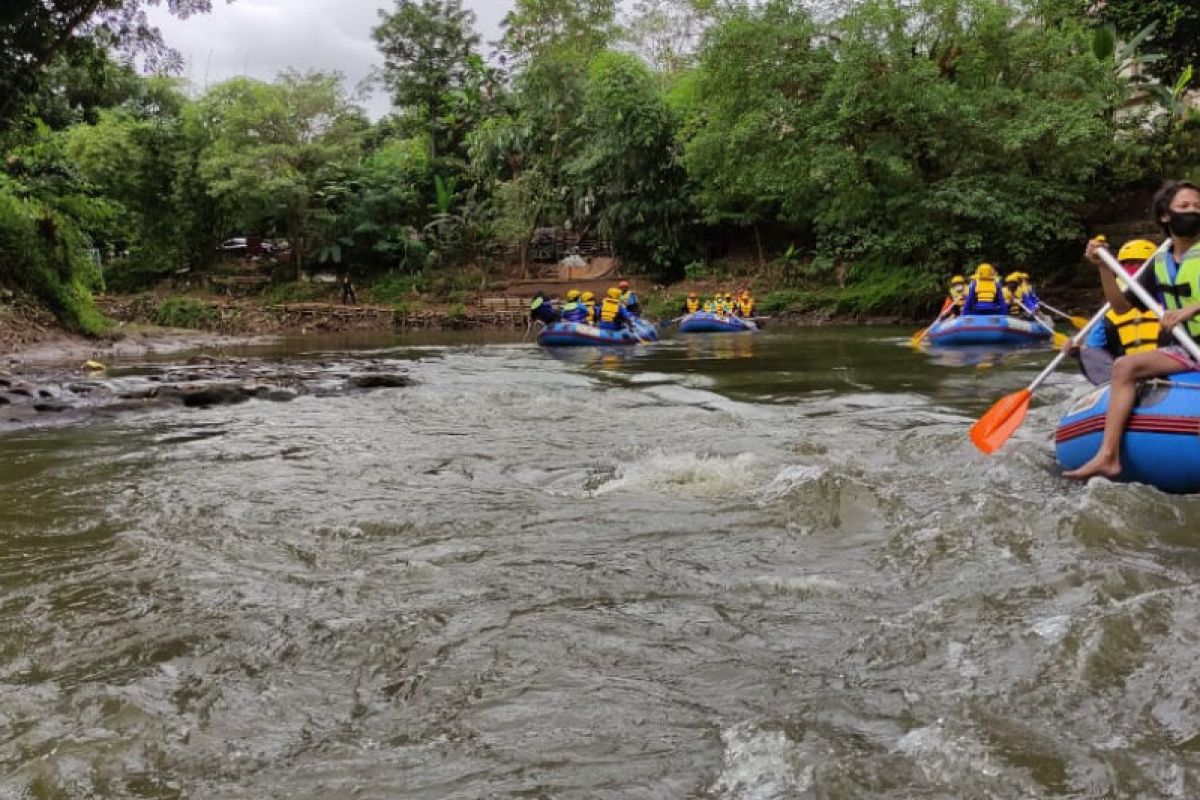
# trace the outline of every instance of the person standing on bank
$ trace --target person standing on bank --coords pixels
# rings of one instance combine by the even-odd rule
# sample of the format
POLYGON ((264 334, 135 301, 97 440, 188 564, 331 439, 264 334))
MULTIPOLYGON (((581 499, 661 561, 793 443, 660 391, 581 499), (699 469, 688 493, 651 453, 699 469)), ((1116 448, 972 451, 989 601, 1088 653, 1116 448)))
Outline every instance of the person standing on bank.
MULTIPOLYGON (((1189 181, 1167 183, 1154 197, 1153 209, 1156 221, 1171 236, 1170 247, 1157 255, 1139 281, 1165 308, 1160 324, 1164 337, 1176 325, 1183 324, 1194 339, 1200 334, 1200 266, 1200 188, 1189 181)), ((1114 362, 1103 438, 1099 449, 1093 458, 1077 469, 1063 473, 1068 478, 1085 479, 1095 476, 1115 477, 1121 473, 1120 448, 1121 438, 1135 402, 1137 381, 1200 369, 1199 365, 1182 346, 1171 344, 1155 350, 1122 356, 1114 362)), ((1097 253, 1103 242, 1094 238, 1087 246, 1084 257, 1098 265, 1106 298, 1117 314, 1124 314, 1134 308, 1112 274, 1104 268, 1097 253)))

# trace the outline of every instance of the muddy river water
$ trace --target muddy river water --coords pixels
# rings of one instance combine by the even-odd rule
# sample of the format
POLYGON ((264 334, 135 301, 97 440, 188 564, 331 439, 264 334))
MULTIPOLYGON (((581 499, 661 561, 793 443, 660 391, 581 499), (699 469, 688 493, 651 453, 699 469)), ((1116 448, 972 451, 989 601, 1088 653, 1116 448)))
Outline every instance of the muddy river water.
POLYGON ((371 358, 408 373, 414 386, 205 408, 164 408, 0 435, 0 798, 886 798, 1193 797, 1200 795, 1200 500, 1102 481, 1080 486, 1059 477, 1050 436, 1067 400, 1084 385, 1075 368, 1064 368, 1039 393, 1027 421, 1000 454, 983 457, 967 441, 969 424, 997 398, 1024 385, 1051 356, 1048 350, 1021 351, 995 361, 912 352, 907 329, 867 328, 770 329, 757 336, 676 337, 635 351, 550 353, 524 341, 454 337, 352 342, 298 340, 256 352, 271 361, 371 358))

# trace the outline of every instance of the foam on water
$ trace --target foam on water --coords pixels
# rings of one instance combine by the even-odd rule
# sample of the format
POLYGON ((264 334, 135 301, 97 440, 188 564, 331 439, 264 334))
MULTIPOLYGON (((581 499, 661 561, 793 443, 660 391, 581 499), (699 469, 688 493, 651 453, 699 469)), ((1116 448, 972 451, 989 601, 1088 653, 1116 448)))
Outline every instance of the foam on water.
POLYGON ((812 764, 797 768, 793 746, 784 733, 777 731, 763 731, 750 722, 743 722, 721 732, 724 749, 722 759, 722 771, 709 790, 718 797, 740 800, 771 800, 775 798, 792 797, 811 788, 814 770, 812 764))
POLYGON ((731 456, 690 452, 686 453, 668 453, 657 451, 644 457, 621 465, 611 479, 595 487, 592 493, 598 496, 618 491, 629 491, 648 494, 662 494, 693 497, 727 497, 748 493, 761 479, 762 468, 756 456, 746 453, 731 456))

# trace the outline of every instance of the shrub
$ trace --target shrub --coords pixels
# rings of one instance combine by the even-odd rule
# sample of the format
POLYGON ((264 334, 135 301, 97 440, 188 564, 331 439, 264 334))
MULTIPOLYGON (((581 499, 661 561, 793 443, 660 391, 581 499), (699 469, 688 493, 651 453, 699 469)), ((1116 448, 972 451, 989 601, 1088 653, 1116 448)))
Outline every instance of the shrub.
POLYGON ((202 329, 211 327, 219 321, 220 317, 219 312, 211 305, 189 297, 171 297, 160 304, 155 313, 155 323, 167 327, 195 329, 202 329))
POLYGON ((101 282, 99 271, 88 255, 86 239, 71 219, 37 200, 19 198, 0 186, 0 277, 29 292, 45 303, 65 327, 86 335, 98 336, 112 325, 94 306, 90 290, 101 282))

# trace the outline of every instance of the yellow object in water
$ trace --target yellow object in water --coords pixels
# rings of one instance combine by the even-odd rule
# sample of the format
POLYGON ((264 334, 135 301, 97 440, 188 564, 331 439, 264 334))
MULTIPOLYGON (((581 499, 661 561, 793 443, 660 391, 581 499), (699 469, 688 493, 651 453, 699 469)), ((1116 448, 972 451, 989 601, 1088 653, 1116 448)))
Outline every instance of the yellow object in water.
POLYGON ((88 371, 102 371, 106 369, 106 366, 102 363, 95 360, 88 360, 83 363, 83 368, 88 371))

